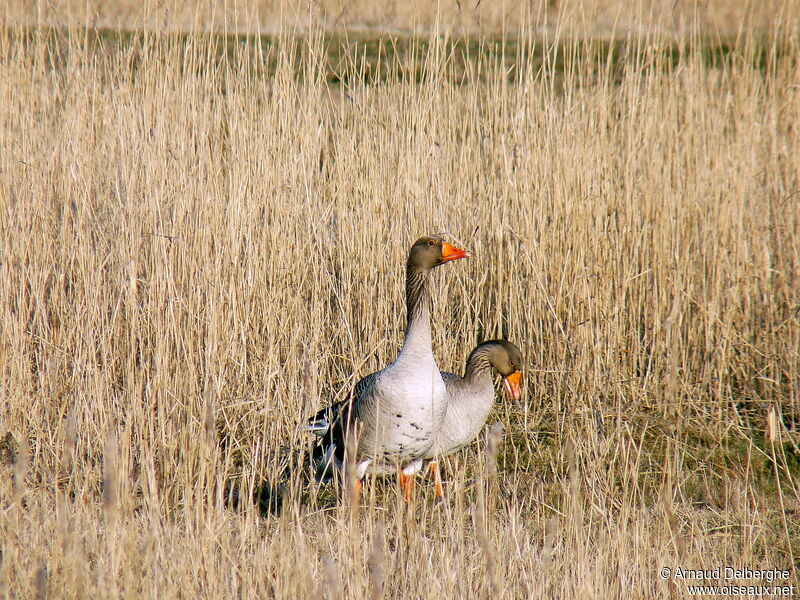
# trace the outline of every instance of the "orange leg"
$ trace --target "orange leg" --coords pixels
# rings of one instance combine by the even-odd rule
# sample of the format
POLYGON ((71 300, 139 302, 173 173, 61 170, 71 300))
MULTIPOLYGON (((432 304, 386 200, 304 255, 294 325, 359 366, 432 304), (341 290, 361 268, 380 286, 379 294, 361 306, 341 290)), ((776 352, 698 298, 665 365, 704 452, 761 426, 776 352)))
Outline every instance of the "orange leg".
POLYGON ((409 475, 411 476, 406 476, 406 481, 405 494, 404 498, 407 503, 411 503, 413 495, 415 480, 413 475, 409 475))
POLYGON ((403 491, 403 497, 406 502, 411 502, 414 488, 414 475, 405 475, 399 468, 398 473, 399 486, 403 491))
POLYGON ((350 484, 350 498, 352 505, 357 506, 360 502, 360 498, 363 487, 361 480, 356 479, 355 482, 350 484))
POLYGON ((429 463, 429 469, 433 476, 434 480, 436 496, 441 499, 444 495, 440 471, 438 466, 438 462, 433 461, 429 463))

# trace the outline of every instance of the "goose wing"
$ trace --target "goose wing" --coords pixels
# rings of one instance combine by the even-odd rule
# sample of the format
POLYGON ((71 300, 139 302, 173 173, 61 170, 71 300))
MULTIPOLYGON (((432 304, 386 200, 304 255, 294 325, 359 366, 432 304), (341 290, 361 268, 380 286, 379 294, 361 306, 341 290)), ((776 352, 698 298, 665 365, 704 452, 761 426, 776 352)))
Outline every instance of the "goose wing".
POLYGON ((374 385, 377 378, 377 373, 373 373, 361 379, 355 386, 352 393, 347 398, 321 410, 308 420, 303 429, 313 433, 320 438, 313 450, 312 459, 317 468, 317 478, 321 481, 327 481, 332 475, 332 467, 341 468, 344 462, 344 454, 347 435, 352 428, 355 420, 354 406, 374 385))

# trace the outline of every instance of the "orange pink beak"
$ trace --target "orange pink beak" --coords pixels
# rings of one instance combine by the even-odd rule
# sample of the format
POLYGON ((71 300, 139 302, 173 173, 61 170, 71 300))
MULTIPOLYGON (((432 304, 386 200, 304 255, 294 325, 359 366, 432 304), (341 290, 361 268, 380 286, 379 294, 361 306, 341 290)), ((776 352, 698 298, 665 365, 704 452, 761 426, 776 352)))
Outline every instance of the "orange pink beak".
POLYGON ((517 371, 503 378, 503 384, 506 391, 513 400, 519 400, 521 396, 521 381, 522 375, 521 371, 517 371))
POLYGON ((470 257, 469 252, 460 249, 446 242, 442 242, 442 261, 447 262, 453 260, 470 257))

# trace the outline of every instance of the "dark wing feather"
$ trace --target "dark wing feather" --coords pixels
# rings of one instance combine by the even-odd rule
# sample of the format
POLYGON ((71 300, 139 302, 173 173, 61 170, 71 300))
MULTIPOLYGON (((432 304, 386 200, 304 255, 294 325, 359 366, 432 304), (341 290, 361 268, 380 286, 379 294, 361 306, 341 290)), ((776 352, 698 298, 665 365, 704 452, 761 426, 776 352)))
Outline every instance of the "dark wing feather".
POLYGON ((441 375, 446 384, 450 382, 457 381, 461 380, 463 378, 460 376, 449 372, 441 371, 441 375))
POLYGON ((332 475, 331 462, 335 462, 339 465, 343 464, 347 436, 353 427, 355 419, 353 406, 367 389, 374 384, 377 374, 373 373, 361 379, 355 386, 351 395, 345 399, 321 410, 309 420, 306 429, 316 434, 320 439, 313 449, 312 459, 318 470, 318 479, 322 481, 328 481, 332 475))

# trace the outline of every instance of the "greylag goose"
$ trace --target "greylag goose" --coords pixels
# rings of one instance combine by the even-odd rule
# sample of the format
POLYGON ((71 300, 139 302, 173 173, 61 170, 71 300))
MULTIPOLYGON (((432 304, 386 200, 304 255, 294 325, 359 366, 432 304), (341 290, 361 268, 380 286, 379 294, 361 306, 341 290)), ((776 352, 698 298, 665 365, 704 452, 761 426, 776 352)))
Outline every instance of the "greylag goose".
POLYGON ((503 384, 506 391, 515 401, 521 396, 522 358, 519 348, 512 343, 502 340, 492 340, 479 344, 471 353, 466 364, 465 373, 463 377, 450 373, 442 372, 447 391, 446 413, 442 425, 434 437, 434 444, 424 458, 431 459, 429 467, 434 477, 437 497, 443 496, 443 492, 437 458, 451 453, 467 445, 475 439, 484 425, 493 406, 495 393, 491 369, 494 368, 503 378, 503 384))
POLYGON ((430 320, 431 286, 431 272, 433 268, 453 260, 468 257, 468 253, 446 242, 439 235, 419 238, 410 249, 406 265, 406 300, 407 320, 404 343, 397 358, 386 367, 361 379, 356 385, 350 398, 320 411, 304 427, 323 439, 315 449, 319 479, 326 479, 330 473, 330 465, 342 471, 345 463, 345 447, 353 448, 358 485, 367 473, 384 474, 398 470, 399 482, 406 500, 410 501, 414 485, 413 475, 422 467, 422 461, 433 445, 435 433, 442 427, 446 409, 446 386, 432 353, 430 320))

